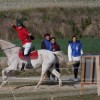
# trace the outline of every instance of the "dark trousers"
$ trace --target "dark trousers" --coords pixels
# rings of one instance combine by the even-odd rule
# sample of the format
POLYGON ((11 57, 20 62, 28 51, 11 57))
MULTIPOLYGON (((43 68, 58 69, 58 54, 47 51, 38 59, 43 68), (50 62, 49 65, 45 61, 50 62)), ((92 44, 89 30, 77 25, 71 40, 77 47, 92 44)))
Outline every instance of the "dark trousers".
MULTIPOLYGON (((51 74, 52 73, 48 70, 45 76, 45 78, 51 79, 50 78, 50 74, 52 78, 55 78, 55 75, 51 74)), ((56 63, 55 66, 55 68, 60 74, 59 63, 56 63)))
MULTIPOLYGON (((56 55, 55 54, 56 60, 55 69, 60 73, 59 65, 59 61, 56 55)), ((52 78, 55 78, 55 75, 51 74, 52 73, 48 70, 46 73, 45 78, 46 78, 50 79, 50 75, 52 78)))
POLYGON ((73 65, 74 69, 74 78, 77 78, 78 74, 78 70, 80 63, 80 61, 77 61, 76 64, 73 65))
POLYGON ((50 77, 51 73, 48 69, 45 76, 45 78, 50 79, 50 77))

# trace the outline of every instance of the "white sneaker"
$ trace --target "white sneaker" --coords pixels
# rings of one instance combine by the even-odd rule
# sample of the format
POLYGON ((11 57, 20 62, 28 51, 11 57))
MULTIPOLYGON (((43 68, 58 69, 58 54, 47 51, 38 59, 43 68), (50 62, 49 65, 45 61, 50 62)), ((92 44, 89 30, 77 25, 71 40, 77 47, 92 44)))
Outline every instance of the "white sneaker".
POLYGON ((76 82, 80 80, 78 78, 74 78, 74 79, 72 80, 76 82))

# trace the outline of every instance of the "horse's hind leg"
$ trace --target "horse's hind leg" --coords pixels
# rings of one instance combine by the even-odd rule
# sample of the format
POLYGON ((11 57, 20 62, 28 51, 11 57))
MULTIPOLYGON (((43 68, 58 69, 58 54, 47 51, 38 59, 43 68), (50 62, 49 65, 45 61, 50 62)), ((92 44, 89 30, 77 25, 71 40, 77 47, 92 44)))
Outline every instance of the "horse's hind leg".
POLYGON ((7 82, 8 76, 7 78, 7 74, 5 70, 6 69, 2 70, 2 78, 3 80, 1 84, 0 88, 4 86, 7 82))
POLYGON ((53 74, 58 78, 59 82, 59 86, 62 86, 61 76, 59 72, 55 70, 57 69, 54 68, 52 69, 51 70, 52 74, 53 74))

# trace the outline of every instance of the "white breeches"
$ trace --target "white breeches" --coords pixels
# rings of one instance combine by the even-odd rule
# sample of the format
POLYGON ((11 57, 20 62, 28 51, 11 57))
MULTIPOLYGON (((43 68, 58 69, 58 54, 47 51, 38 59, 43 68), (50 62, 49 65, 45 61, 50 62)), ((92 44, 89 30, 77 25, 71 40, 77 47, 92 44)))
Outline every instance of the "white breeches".
POLYGON ((30 49, 31 49, 32 43, 27 43, 23 45, 24 49, 24 55, 27 55, 28 54, 30 49))

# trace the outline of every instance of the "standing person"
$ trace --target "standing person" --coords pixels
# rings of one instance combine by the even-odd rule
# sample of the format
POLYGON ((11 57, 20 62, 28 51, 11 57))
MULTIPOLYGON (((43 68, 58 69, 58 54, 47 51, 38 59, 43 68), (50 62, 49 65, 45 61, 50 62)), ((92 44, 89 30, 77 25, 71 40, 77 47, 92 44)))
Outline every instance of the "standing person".
POLYGON ((41 44, 41 49, 44 49, 52 51, 51 50, 51 44, 50 39, 50 35, 51 34, 48 33, 44 34, 44 38, 41 44))
MULTIPOLYGON (((51 39, 51 51, 56 52, 56 51, 60 51, 60 46, 57 44, 56 39, 55 37, 51 37, 50 41, 51 39)), ((57 58, 57 63, 55 65, 57 71, 60 72, 59 66, 59 62, 57 58)), ((52 75, 52 80, 55 80, 55 77, 52 73, 51 77, 52 75)))
POLYGON ((30 51, 32 44, 32 40, 35 38, 31 35, 32 34, 28 32, 26 28, 21 21, 16 21, 16 25, 12 25, 12 27, 16 30, 18 34, 18 38, 20 39, 24 49, 24 55, 26 59, 27 63, 26 68, 29 69, 33 68, 31 62, 29 55, 29 51, 30 51))
POLYGON ((60 46, 57 44, 56 39, 55 37, 51 37, 50 41, 51 39, 51 51, 55 52, 56 51, 60 51, 60 46))
MULTIPOLYGON (((44 38, 41 44, 41 49, 45 49, 51 51, 51 44, 50 39, 50 35, 51 34, 47 33, 45 35, 44 33, 44 38)), ((45 76, 45 80, 46 79, 50 80, 50 76, 51 72, 49 71, 48 70, 45 76)))
POLYGON ((69 61, 73 61, 77 62, 73 65, 74 69, 74 81, 78 81, 79 80, 78 77, 78 69, 80 64, 81 56, 83 53, 82 47, 82 43, 81 42, 77 40, 77 36, 74 35, 72 38, 72 40, 73 41, 69 42, 68 49, 68 55, 69 61))

